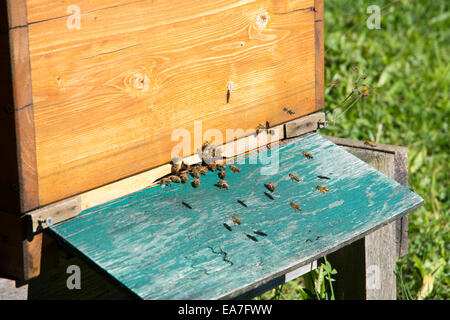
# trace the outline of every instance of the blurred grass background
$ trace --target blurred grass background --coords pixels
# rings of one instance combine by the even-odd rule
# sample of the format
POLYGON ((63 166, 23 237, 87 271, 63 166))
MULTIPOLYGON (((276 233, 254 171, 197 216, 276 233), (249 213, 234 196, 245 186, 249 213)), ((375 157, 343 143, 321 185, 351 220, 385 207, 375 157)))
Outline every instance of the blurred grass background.
MULTIPOLYGON (((330 126, 322 134, 409 147, 409 187, 424 198, 426 204, 409 216, 409 254, 397 261, 397 285, 398 299, 449 299, 450 278, 449 269, 449 203, 448 199, 449 167, 449 142, 448 123, 450 119, 450 107, 448 99, 449 72, 450 17, 449 0, 422 1, 402 0, 393 1, 385 0, 325 0, 325 85, 335 81, 341 82, 338 88, 325 88, 325 110, 330 126), (347 111, 340 104, 352 90, 356 75, 351 66, 356 67, 369 77, 363 81, 371 87, 376 87, 377 96, 370 96, 359 101, 347 111), (381 29, 368 29, 366 22, 370 15, 366 10, 371 4, 381 7, 381 29)), ((310 280, 308 276, 297 279, 264 294, 256 299, 285 299, 330 298, 326 294, 319 297, 306 289, 310 280)))

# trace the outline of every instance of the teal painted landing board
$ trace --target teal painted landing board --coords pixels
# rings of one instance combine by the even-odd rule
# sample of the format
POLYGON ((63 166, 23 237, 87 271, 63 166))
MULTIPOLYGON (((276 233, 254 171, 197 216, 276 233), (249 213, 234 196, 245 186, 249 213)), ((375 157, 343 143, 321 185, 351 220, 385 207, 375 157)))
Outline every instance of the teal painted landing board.
POLYGON ((213 299, 231 297, 263 282, 322 256, 415 209, 424 202, 420 197, 318 134, 311 134, 296 141, 258 154, 264 156, 279 156, 278 171, 271 175, 263 175, 260 170, 268 164, 255 164, 258 153, 248 156, 243 164, 236 164, 242 171, 236 174, 227 168, 229 191, 214 186, 218 180, 216 172, 208 172, 201 180, 201 185, 195 189, 188 184, 162 188, 158 185, 82 212, 79 216, 51 227, 53 232, 143 299, 213 299), (269 180, 277 185, 272 199, 266 195, 271 193, 264 186, 269 180), (317 184, 326 186, 330 191, 324 194, 316 189, 317 184), (295 211, 290 205, 291 200, 301 206, 302 212, 295 211), (302 181, 296 182, 289 178, 288 173, 295 173, 302 181), (315 158, 308 159, 302 155, 302 151, 309 151, 315 158), (232 215, 240 218, 242 225, 233 224, 232 215), (258 235, 253 231, 260 231, 267 235, 258 235), (231 232, 225 227, 224 223, 231 227, 231 232), (317 178, 328 176, 329 180, 317 178))

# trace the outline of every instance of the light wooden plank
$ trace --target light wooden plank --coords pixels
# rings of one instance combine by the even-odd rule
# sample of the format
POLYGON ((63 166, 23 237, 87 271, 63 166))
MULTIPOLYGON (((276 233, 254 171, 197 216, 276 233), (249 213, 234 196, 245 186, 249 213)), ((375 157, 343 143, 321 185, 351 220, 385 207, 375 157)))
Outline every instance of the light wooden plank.
POLYGON ((49 228, 57 235, 139 296, 146 299, 200 299, 233 298, 361 238, 415 209, 423 203, 423 199, 317 134, 311 134, 269 152, 280 157, 278 170, 260 171, 268 165, 257 162, 257 158, 263 159, 269 153, 261 152, 246 157, 244 163, 236 162, 242 172, 234 173, 227 169, 229 190, 220 190, 213 185, 218 181, 217 174, 211 172, 202 178, 200 186, 196 188, 186 185, 150 188, 85 211, 75 218, 49 228), (277 187, 271 198, 267 196, 264 182, 273 181, 277 187), (324 194, 314 188, 321 183, 331 190, 324 194), (303 209, 298 213, 288 204, 292 201, 298 203, 303 209), (296 182, 291 180, 287 173, 294 173, 303 180, 296 182), (306 159, 301 153, 306 150, 313 155, 314 159, 306 159), (232 215, 241 218, 242 225, 233 224, 232 215), (254 234, 256 230, 264 232, 267 236, 254 234), (225 229, 224 222, 231 227, 232 231, 225 229), (331 178, 325 181, 319 175, 331 178), (255 237, 257 243, 246 236, 255 237))
MULTIPOLYGON (((38 173, 41 206, 167 163, 172 149, 178 142, 171 139, 174 130, 184 128, 193 135, 193 120, 202 121, 204 133, 209 129, 218 129, 226 139, 225 129, 255 129, 258 124, 268 121, 273 126, 315 111, 318 107, 315 102, 315 45, 314 0, 305 1, 221 0, 209 1, 197 0, 188 2, 183 0, 161 1, 82 1, 77 4, 81 9, 81 28, 73 31, 67 28, 67 2, 45 2, 28 0, 28 8, 33 22, 29 26, 38 173), (229 103, 225 100, 230 81, 233 85, 229 103), (296 111, 294 116, 283 111, 284 106, 296 111)), ((195 149, 193 140, 188 147, 195 149)))
POLYGON ((318 122, 325 122, 325 113, 319 112, 314 114, 289 122, 285 124, 285 138, 291 138, 299 136, 304 134, 310 132, 314 131, 318 129, 318 122))

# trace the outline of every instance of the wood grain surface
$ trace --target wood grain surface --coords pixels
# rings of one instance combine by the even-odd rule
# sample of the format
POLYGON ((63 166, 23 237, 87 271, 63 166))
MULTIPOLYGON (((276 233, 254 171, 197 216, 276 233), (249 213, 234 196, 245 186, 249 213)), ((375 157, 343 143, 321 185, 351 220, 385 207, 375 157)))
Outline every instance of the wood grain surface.
MULTIPOLYGON (((226 138, 225 129, 254 129, 268 120, 272 126, 309 114, 322 107, 316 100, 317 73, 315 68, 318 64, 314 0, 233 0, 195 1, 175 0, 168 1, 80 0, 75 3, 79 11, 79 30, 74 23, 77 18, 72 1, 27 0, 27 4, 37 161, 40 205, 44 205, 106 184, 169 162, 172 148, 179 143, 171 139, 174 130, 183 128, 192 134, 194 120, 202 121, 203 133, 210 129, 218 129, 226 138), (229 82, 232 88, 228 104, 227 93, 229 82), (296 114, 288 114, 282 110, 286 106, 296 114)), ((189 147, 195 151, 193 138, 189 147)))
MULTIPOLYGON (((13 173, 18 177, 16 189, 20 199, 19 202, 20 210, 16 214, 26 212, 39 206, 38 178, 37 169, 34 111, 32 92, 32 85, 29 44, 29 29, 27 23, 27 9, 25 0, 7 0, 6 5, 8 20, 9 53, 10 71, 5 74, 12 76, 10 79, 12 85, 6 85, 7 90, 12 88, 15 132, 14 141, 16 145, 15 149, 10 148, 6 150, 16 155, 17 167, 17 171, 13 173)), ((11 135, 6 135, 3 139, 12 139, 11 135)), ((7 200, 8 205, 3 207, 3 209, 12 207, 7 200)), ((8 104, 12 102, 7 100, 3 102, 8 104)), ((0 63, 5 64, 8 60, 4 60, 0 63)))
POLYGON ((49 228, 65 243, 81 253, 140 297, 146 299, 208 299, 233 298, 350 243, 410 212, 423 203, 422 198, 318 134, 310 134, 283 146, 237 159, 236 165, 241 169, 239 174, 227 169, 229 190, 216 188, 217 173, 210 172, 202 178, 199 188, 193 188, 188 184, 162 188, 158 185, 82 212, 79 216, 49 228), (269 155, 279 158, 278 166, 267 168, 269 155), (264 185, 270 181, 277 186, 271 194, 264 185), (330 191, 325 194, 316 189, 316 185, 325 185, 330 191), (303 210, 295 211, 290 205, 290 201, 298 204, 303 210), (295 173, 301 182, 290 180, 289 173, 295 173), (310 160, 301 154, 306 150, 315 157, 310 160), (233 223, 232 216, 240 218, 241 225, 233 223))

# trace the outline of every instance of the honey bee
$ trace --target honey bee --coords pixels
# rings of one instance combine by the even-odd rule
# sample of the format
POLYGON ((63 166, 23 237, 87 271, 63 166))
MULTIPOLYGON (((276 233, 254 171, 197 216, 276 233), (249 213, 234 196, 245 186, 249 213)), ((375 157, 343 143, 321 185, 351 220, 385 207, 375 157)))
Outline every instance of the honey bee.
POLYGON ((183 162, 181 163, 181 167, 180 171, 189 171, 190 169, 190 165, 183 162))
POLYGON ((180 175, 181 184, 182 183, 184 184, 187 183, 189 179, 188 178, 186 174, 187 173, 184 173, 180 175))
POLYGON ((174 175, 172 175, 171 177, 170 175, 170 180, 175 183, 180 183, 181 181, 181 180, 178 176, 174 175))
POLYGON ((316 189, 320 191, 325 194, 327 192, 329 192, 329 189, 326 187, 319 185, 315 187, 317 188, 316 189))
POLYGON ((295 210, 293 211, 297 210, 300 211, 302 210, 301 207, 297 204, 293 202, 290 202, 290 206, 295 210))
POLYGON ((203 145, 202 146, 202 150, 204 150, 210 147, 212 145, 208 142, 210 141, 205 141, 203 145))
POLYGON ((200 174, 198 169, 196 168, 198 167, 194 167, 193 169, 192 167, 191 173, 192 177, 196 178, 197 179, 199 178, 200 174))
POLYGON ((212 164, 208 164, 208 169, 213 172, 215 172, 217 169, 217 165, 214 163, 210 163, 212 164))
POLYGON ((258 126, 256 128, 256 132, 257 134, 261 131, 259 130, 265 130, 266 129, 264 125, 260 124, 258 124, 258 126))
POLYGON ((290 115, 294 115, 295 113, 295 112, 285 107, 284 109, 283 107, 283 111, 290 115))
POLYGON ((230 165, 229 167, 231 171, 236 172, 234 173, 239 173, 240 171, 240 169, 233 165, 230 165))
POLYGON ((235 216, 232 216, 232 219, 235 224, 241 225, 241 220, 235 216))
POLYGON ((274 192, 276 188, 275 184, 271 182, 267 182, 269 183, 265 184, 265 186, 269 191, 274 192))
POLYGON ((308 159, 313 159, 313 157, 309 152, 303 151, 302 154, 308 159))
POLYGON ((340 82, 336 81, 335 82, 331 82, 328 86, 328 87, 335 88, 339 87, 340 86, 340 82))
POLYGON ((172 163, 171 169, 171 173, 173 174, 177 174, 180 171, 181 167, 181 163, 172 163))
POLYGON ((291 173, 289 173, 289 176, 291 179, 296 181, 299 182, 300 180, 295 174, 291 173))
POLYGON ((226 170, 226 165, 223 163, 216 163, 216 165, 217 169, 222 170, 226 170))
POLYGON ((364 144, 367 145, 371 147, 376 147, 376 144, 370 141, 365 141, 364 144))
POLYGON ((162 186, 171 185, 171 180, 168 178, 162 178, 160 181, 160 183, 162 186))
POLYGON ((221 170, 218 174, 219 178, 221 179, 225 179, 226 177, 226 172, 223 170, 221 170))
POLYGON ((222 189, 227 189, 228 191, 229 187, 229 186, 226 181, 222 180, 219 180, 216 185, 218 187, 222 189))
POLYGON ((206 175, 208 169, 207 168, 203 168, 199 170, 199 173, 204 176, 206 175))
POLYGON ((200 185, 200 180, 196 178, 197 179, 194 179, 193 183, 192 181, 192 185, 195 189, 196 188, 200 185))

